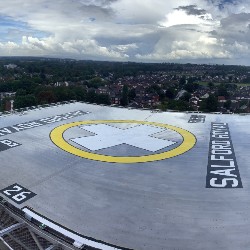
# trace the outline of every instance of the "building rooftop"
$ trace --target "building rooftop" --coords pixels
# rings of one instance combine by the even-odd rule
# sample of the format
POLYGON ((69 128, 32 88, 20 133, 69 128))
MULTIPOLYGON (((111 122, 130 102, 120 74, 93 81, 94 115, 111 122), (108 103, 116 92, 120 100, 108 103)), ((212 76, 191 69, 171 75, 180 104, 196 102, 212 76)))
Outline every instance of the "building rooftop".
POLYGON ((142 250, 161 249, 248 249, 249 244, 250 192, 249 150, 250 146, 249 116, 237 115, 165 112, 159 112, 103 106, 75 102, 30 110, 24 113, 9 114, 0 117, 0 160, 1 164, 0 185, 0 196, 29 216, 73 239, 75 247, 89 244, 82 240, 87 237, 96 242, 108 244, 91 246, 103 249, 120 249, 119 247, 142 250))

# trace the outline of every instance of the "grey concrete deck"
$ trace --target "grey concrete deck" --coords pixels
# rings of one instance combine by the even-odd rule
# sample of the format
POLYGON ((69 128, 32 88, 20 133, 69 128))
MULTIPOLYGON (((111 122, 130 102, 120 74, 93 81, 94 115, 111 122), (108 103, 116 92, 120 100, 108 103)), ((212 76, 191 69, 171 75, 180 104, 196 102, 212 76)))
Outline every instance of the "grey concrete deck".
MULTIPOLYGON (((39 110, 30 111, 25 115, 21 116, 17 114, 0 118, 0 130, 14 125, 81 110, 88 113, 69 119, 47 124, 1 136, 0 140, 8 139, 21 145, 0 152, 0 190, 16 183, 35 193, 34 197, 21 204, 17 204, 3 194, 0 194, 13 204, 21 208, 28 206, 44 216, 77 232, 112 244, 140 250, 181 249, 208 249, 233 250, 250 248, 250 153, 250 116, 206 114, 205 122, 193 123, 188 122, 192 114, 167 112, 159 113, 153 113, 147 110, 132 110, 79 103, 74 103, 61 106, 39 110), (74 122, 94 120, 131 120, 131 123, 122 124, 103 122, 115 129, 129 129, 139 125, 133 121, 151 122, 170 125, 187 130, 195 136, 196 144, 188 151, 175 157, 143 163, 111 163, 92 160, 76 156, 56 146, 50 139, 50 134, 53 129, 61 125, 74 122), (206 188, 206 181, 208 161, 210 149, 211 128, 211 123, 228 123, 240 179, 244 188, 206 188)), ((166 140, 173 141, 175 144, 155 152, 151 152, 142 148, 124 144, 95 151, 91 151, 76 144, 71 140, 79 137, 84 138, 96 135, 78 126, 71 128, 65 132, 64 137, 68 143, 86 152, 102 155, 126 157, 157 154, 170 150, 182 144, 182 136, 169 128, 154 136, 155 140, 166 140)), ((112 134, 108 139, 112 140, 112 134)))

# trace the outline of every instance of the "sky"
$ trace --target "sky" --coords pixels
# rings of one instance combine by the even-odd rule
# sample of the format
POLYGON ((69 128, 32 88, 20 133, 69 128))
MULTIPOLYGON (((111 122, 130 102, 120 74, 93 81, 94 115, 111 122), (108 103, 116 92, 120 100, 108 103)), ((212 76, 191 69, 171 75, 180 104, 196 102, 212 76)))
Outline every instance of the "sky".
POLYGON ((0 2, 0 56, 39 56, 88 60, 128 61, 143 62, 208 63, 215 64, 231 64, 250 65, 250 0, 110 0, 9 0, 0 2))

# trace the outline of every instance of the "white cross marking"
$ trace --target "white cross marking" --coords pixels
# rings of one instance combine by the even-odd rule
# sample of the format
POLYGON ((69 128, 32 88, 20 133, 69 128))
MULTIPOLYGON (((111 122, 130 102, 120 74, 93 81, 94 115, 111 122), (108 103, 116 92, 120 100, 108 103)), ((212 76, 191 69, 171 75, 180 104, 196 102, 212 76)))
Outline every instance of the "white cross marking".
POLYGON ((127 129, 121 129, 117 128, 104 124, 98 124, 96 125, 85 126, 80 127, 87 131, 91 132, 95 134, 94 136, 83 137, 72 139, 71 140, 76 143, 92 151, 104 149, 111 147, 120 145, 125 144, 143 149, 154 152, 174 144, 177 143, 172 141, 168 140, 159 139, 151 136, 154 134, 161 132, 165 130, 157 127, 152 126, 142 125, 127 129))

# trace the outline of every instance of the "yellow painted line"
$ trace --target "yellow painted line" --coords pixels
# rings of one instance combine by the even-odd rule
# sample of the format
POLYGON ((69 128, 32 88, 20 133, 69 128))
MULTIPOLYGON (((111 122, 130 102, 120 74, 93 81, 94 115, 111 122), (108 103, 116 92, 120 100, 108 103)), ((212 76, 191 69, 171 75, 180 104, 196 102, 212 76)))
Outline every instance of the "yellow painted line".
POLYGON ((181 128, 170 125, 153 122, 144 121, 126 120, 93 120, 89 121, 83 121, 70 123, 62 125, 58 127, 51 131, 50 137, 53 143, 57 146, 65 151, 77 156, 88 159, 93 160, 105 162, 116 163, 141 163, 157 161, 169 158, 175 157, 184 153, 193 148, 196 142, 196 139, 194 135, 188 131, 181 128), (171 150, 165 152, 143 156, 127 156, 129 157, 112 156, 99 154, 87 152, 75 147, 70 144, 64 139, 63 135, 65 131, 74 127, 85 125, 98 124, 107 124, 109 123, 122 123, 139 124, 154 126, 172 130, 178 133, 183 137, 183 141, 181 145, 171 150))

